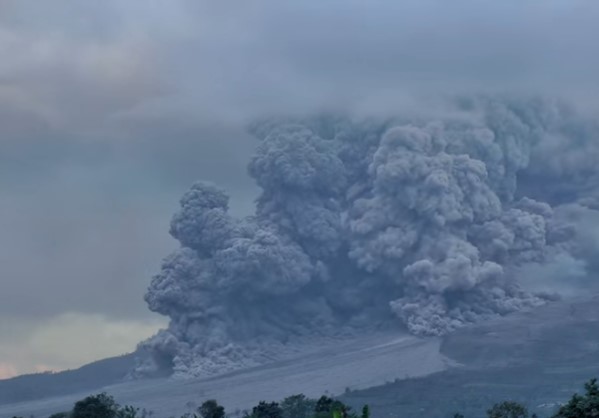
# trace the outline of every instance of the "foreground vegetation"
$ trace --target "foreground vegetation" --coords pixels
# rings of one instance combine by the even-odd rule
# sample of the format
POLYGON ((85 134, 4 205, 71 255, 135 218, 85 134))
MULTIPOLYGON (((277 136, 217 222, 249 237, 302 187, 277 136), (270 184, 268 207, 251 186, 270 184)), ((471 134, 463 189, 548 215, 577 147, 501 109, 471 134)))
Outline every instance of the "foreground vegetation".
MULTIPOLYGON (((323 395, 318 401, 300 394, 287 397, 281 403, 261 401, 249 411, 245 411, 231 415, 226 413, 225 408, 215 400, 207 400, 194 411, 185 414, 180 418, 228 418, 239 415, 243 418, 370 418, 370 409, 368 405, 364 405, 359 413, 352 410, 352 408, 340 401, 323 395)), ((115 401, 113 397, 105 393, 89 396, 75 403, 71 411, 53 414, 48 418, 153 418, 153 413, 129 405, 121 406, 115 401)), ((595 378, 585 384, 585 391, 583 395, 575 394, 553 414, 551 418, 599 418, 599 386, 595 378)), ((537 418, 536 414, 530 414, 525 405, 510 401, 506 401, 494 405, 486 411, 487 418, 537 418)), ((453 418, 465 418, 460 412, 453 414, 453 418)))

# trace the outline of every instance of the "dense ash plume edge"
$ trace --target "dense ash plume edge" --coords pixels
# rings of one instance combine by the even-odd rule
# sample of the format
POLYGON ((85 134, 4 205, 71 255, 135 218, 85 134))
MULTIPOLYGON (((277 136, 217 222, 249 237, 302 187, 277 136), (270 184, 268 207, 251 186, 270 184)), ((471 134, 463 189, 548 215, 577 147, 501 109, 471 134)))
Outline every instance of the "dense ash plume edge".
POLYGON ((153 278, 145 298, 151 310, 170 317, 170 326, 140 346, 152 356, 138 368, 140 373, 167 367, 182 375, 208 374, 229 364, 252 364, 267 361, 271 354, 263 347, 281 347, 290 341, 401 326, 418 335, 442 335, 468 323, 540 305, 556 296, 549 291, 532 291, 523 286, 518 273, 529 266, 541 266, 561 260, 581 266, 586 276, 592 271, 597 248, 589 248, 589 238, 581 239, 584 220, 597 215, 599 143, 596 126, 559 102, 539 100, 515 101, 479 98, 457 101, 453 115, 445 118, 406 118, 354 120, 329 115, 300 119, 277 119, 255 124, 251 130, 261 141, 247 169, 261 189, 254 215, 240 220, 228 214, 228 194, 213 184, 198 181, 181 199, 180 208, 171 221, 170 234, 180 242, 180 248, 164 260, 161 272, 153 278))

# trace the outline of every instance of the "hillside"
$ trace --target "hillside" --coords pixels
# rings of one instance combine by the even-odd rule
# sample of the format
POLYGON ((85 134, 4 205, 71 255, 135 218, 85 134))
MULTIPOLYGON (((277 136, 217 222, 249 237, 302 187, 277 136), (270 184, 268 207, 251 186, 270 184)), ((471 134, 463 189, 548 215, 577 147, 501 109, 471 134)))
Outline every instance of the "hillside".
POLYGON ((530 312, 523 312, 475 326, 465 328, 445 337, 441 345, 441 354, 459 362, 461 366, 430 376, 402 381, 345 395, 344 399, 349 403, 357 406, 368 402, 380 416, 414 416, 418 414, 428 417, 446 417, 448 412, 460 411, 467 416, 481 416, 491 404, 505 400, 514 400, 524 403, 541 417, 550 413, 558 402, 564 402, 590 378, 599 376, 599 296, 549 304, 530 312))
POLYGON ((0 381, 0 405, 65 395, 76 392, 88 390, 92 391, 97 388, 113 384, 122 381, 134 365, 134 354, 128 354, 91 363, 80 368, 56 373, 44 373, 24 375, 0 381))
MULTIPOLYGON (((125 382, 109 385, 124 372, 118 369, 131 361, 130 357, 106 360, 75 371, 62 374, 40 376, 58 392, 68 395, 0 406, 0 417, 32 414, 40 416, 67 409, 77 400, 101 389, 91 386, 96 372, 96 382, 108 382, 104 390, 114 395, 119 402, 153 410, 159 415, 181 414, 208 398, 216 398, 232 412, 249 407, 261 399, 276 400, 295 393, 317 396, 324 394, 341 395, 345 401, 356 406, 366 403, 371 405, 374 416, 412 416, 417 413, 429 417, 447 416, 448 411, 459 411, 475 416, 496 401, 511 399, 524 402, 543 416, 557 402, 565 400, 589 378, 599 374, 599 296, 557 302, 529 312, 524 312, 462 329, 441 339, 392 334, 371 334, 315 349, 291 359, 210 378, 189 380, 155 379, 125 382), (76 382, 90 385, 87 389, 76 382)), ((33 377, 25 377, 2 382, 0 389, 4 395, 33 377)))
MULTIPOLYGON (((231 411, 247 409, 262 399, 279 399, 295 393, 304 393, 309 396, 319 396, 324 393, 338 395, 348 389, 353 390, 364 389, 402 378, 431 374, 448 368, 447 361, 439 354, 440 340, 434 338, 424 339, 406 335, 386 334, 373 334, 347 340, 332 347, 328 346, 291 359, 210 378, 189 380, 153 379, 125 382, 103 388, 123 404, 131 404, 154 411, 159 416, 177 415, 188 411, 192 402, 198 404, 208 398, 217 398, 231 411)), ((0 405, 0 417, 27 416, 31 414, 42 416, 55 412, 69 409, 75 401, 85 396, 86 390, 71 395, 9 405, 0 405)))

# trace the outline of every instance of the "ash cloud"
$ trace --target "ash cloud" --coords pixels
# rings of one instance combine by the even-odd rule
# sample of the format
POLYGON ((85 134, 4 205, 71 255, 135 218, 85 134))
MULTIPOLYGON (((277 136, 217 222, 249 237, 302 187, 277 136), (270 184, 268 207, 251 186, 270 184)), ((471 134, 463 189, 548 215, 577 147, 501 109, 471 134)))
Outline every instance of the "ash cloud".
POLYGON ((224 363, 261 361, 247 353, 259 346, 283 344, 292 339, 401 326, 418 335, 440 335, 470 323, 541 305, 556 296, 550 292, 532 289, 522 283, 522 271, 546 273, 549 267, 564 263, 564 271, 575 271, 577 283, 594 271, 592 241, 584 226, 597 216, 592 193, 596 187, 585 175, 597 161, 595 125, 559 102, 547 100, 514 100, 480 97, 452 101, 454 112, 444 116, 358 120, 330 115, 293 119, 274 119, 252 125, 251 131, 261 140, 247 170, 261 189, 253 216, 238 219, 229 214, 227 193, 213 184, 197 182, 183 197, 171 224, 171 234, 182 246, 164 261, 162 271, 154 277, 145 298, 151 310, 170 317, 169 327, 141 345, 154 359, 140 367, 140 372, 163 366, 181 374, 202 374, 224 363), (555 183, 538 186, 543 178, 555 178, 555 183), (578 181, 571 183, 561 176, 564 172, 578 181))
MULTIPOLYGON (((303 292, 311 292, 296 309, 325 325, 350 306, 393 315, 380 293, 401 297, 394 281, 377 279, 382 273, 364 266, 381 264, 385 275, 397 275, 401 269, 384 260, 400 255, 418 229, 403 223, 358 246, 349 235, 349 203, 370 187, 368 168, 386 130, 410 124, 422 129, 430 122, 447 119, 444 112, 464 112, 454 107, 435 108, 438 96, 486 92, 545 93, 569 98, 589 111, 597 110, 598 55, 592 53, 598 36, 599 3, 572 0, 480 2, 466 0, 370 1, 345 0, 286 2, 267 0, 248 2, 105 0, 101 2, 4 0, 0 4, 0 118, 2 133, 0 140, 0 221, 2 233, 0 257, 4 270, 0 312, 22 323, 71 310, 127 319, 154 318, 139 296, 161 256, 178 244, 161 232, 165 218, 176 208, 176 200, 194 179, 208 179, 225 188, 231 199, 229 214, 242 215, 252 212, 257 189, 243 172, 256 143, 248 140, 242 125, 265 115, 318 113, 321 109, 400 117, 391 126, 379 120, 356 122, 324 118, 289 121, 315 134, 311 147, 329 146, 325 140, 338 136, 333 154, 342 162, 344 176, 327 179, 321 176, 301 193, 284 193, 272 183, 260 202, 259 221, 242 221, 249 232, 235 232, 237 255, 265 246, 266 239, 254 237, 252 230, 275 237, 265 249, 300 246, 313 270, 303 292), (338 255, 367 251, 374 258, 359 266, 338 255), (407 117, 427 110, 427 118, 407 117)), ((483 133, 467 141, 462 130, 455 130, 475 160, 484 161, 493 190, 501 200, 512 194, 518 172, 517 194, 558 206, 570 202, 592 206, 595 199, 594 128, 571 113, 567 123, 533 147, 530 162, 513 155, 508 166, 501 163, 502 153, 489 146, 475 148, 483 133)), ((479 260, 506 260, 517 255, 505 248, 514 238, 496 222, 468 240, 483 254, 479 260), (488 243, 484 237, 499 234, 500 238, 488 243)), ((578 227, 588 237, 569 247, 575 261, 559 257, 560 269, 579 277, 582 256, 588 269, 594 268, 592 227, 578 227)), ((500 106, 495 121, 470 123, 477 128, 501 129, 500 106)), ((255 134, 264 139, 281 121, 256 127, 255 134)), ((551 227, 550 237, 569 235, 568 222, 551 227)), ((519 112, 548 118, 553 113, 532 111, 536 104, 528 102, 519 112)), ((174 344, 190 340, 175 331, 173 353, 193 352, 174 344)), ((369 314, 351 315, 353 322, 369 323, 369 314)), ((212 260, 195 267, 209 276, 212 260)), ((19 358, 21 352, 12 350, 2 358, 19 358)), ((272 182, 268 175, 256 174, 265 182, 272 182)), ((580 206, 571 211, 581 217, 580 206)), ((462 152, 447 148, 449 155, 462 152)))

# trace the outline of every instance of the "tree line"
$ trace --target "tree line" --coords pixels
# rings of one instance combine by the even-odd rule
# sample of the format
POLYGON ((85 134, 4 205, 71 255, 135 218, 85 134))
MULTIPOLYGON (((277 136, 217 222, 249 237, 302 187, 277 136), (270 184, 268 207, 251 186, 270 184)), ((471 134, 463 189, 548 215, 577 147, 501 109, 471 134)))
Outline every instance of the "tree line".
MULTIPOLYGON (((369 405, 364 405, 359 412, 354 411, 351 407, 336 399, 324 395, 318 399, 311 399, 302 394, 287 397, 281 402, 273 402, 261 401, 251 409, 242 413, 242 418, 371 418, 369 405)), ((102 393, 89 396, 75 403, 71 411, 53 414, 48 418, 153 418, 152 412, 128 405, 122 406, 117 403, 114 398, 106 393, 102 393)), ((599 418, 599 386, 596 379, 592 379, 584 385, 585 392, 581 395, 575 393, 568 402, 561 406, 550 418, 599 418)), ((537 418, 537 414, 530 414, 525 405, 511 401, 506 401, 496 404, 486 411, 487 418, 537 418)), ((195 411, 184 414, 179 418, 232 418, 226 412, 224 407, 215 400, 211 399, 203 402, 195 411)), ((447 417, 460 418, 467 418, 459 412, 447 417)))

